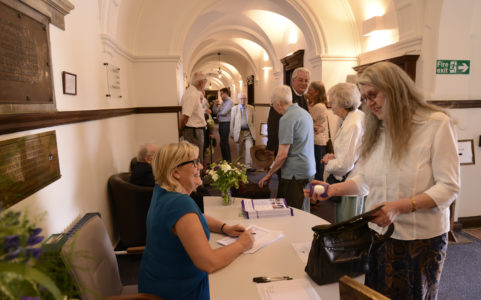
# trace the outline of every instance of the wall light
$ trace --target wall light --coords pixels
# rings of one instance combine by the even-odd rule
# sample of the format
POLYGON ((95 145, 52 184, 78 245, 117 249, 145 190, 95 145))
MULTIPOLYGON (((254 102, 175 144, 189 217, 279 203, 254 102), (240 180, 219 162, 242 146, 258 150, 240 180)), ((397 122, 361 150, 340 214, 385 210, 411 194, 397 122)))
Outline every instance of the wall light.
POLYGON ((384 17, 382 16, 376 16, 362 22, 362 35, 366 36, 370 36, 375 31, 383 30, 387 29, 384 25, 384 17))
POLYGON ((269 71, 273 68, 271 67, 265 67, 261 68, 264 70, 264 80, 267 80, 268 78, 269 71))
POLYGON ((296 32, 295 29, 291 29, 293 30, 289 33, 288 38, 288 44, 296 44, 298 40, 297 30, 296 32))

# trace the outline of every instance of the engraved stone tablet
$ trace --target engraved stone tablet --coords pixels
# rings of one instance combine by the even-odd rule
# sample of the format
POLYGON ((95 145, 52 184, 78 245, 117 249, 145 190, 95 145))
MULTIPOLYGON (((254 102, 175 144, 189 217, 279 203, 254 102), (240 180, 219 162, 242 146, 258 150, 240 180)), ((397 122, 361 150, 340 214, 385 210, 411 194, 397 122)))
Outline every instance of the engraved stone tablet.
POLYGON ((55 131, 47 132, 4 141, 0 141, 0 200, 4 209, 20 201, 51 183, 60 178, 60 173, 55 131))
POLYGON ((49 48, 46 25, 0 2, 0 103, 7 104, 17 104, 21 103, 36 104, 48 104, 53 102, 52 82, 49 61, 49 48))

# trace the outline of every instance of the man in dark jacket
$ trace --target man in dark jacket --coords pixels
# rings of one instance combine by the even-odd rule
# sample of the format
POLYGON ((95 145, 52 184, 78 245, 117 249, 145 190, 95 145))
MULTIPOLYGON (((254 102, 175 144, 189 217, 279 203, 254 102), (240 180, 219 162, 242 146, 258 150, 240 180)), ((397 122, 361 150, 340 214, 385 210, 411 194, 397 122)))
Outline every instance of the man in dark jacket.
POLYGON ((129 182, 136 185, 145 186, 155 186, 155 181, 152 170, 151 164, 153 156, 159 147, 154 144, 143 144, 140 149, 137 156, 137 161, 131 167, 131 176, 129 182))
MULTIPOLYGON (((308 69, 300 67, 295 69, 292 74, 291 81, 292 103, 297 103, 299 107, 303 108, 307 111, 308 109, 306 100, 304 96, 309 84, 310 78, 310 72, 308 69)), ((282 116, 271 107, 269 113, 267 122, 268 126, 268 139, 266 149, 266 153, 276 156, 277 154, 279 142, 278 136, 279 124, 279 120, 282 116)))

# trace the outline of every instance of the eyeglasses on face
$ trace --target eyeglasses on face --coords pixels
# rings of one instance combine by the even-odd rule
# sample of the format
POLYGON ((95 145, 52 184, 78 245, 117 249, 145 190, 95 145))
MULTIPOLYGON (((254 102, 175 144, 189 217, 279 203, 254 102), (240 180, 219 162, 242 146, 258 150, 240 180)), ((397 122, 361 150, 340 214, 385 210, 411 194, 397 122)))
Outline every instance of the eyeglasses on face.
POLYGON ((178 168, 185 165, 192 163, 194 166, 195 167, 197 168, 199 163, 199 158, 196 158, 196 159, 184 162, 181 163, 176 166, 176 168, 178 168))
POLYGON ((369 101, 375 101, 379 93, 379 91, 369 91, 366 96, 361 97, 361 101, 364 103, 367 103, 369 101))

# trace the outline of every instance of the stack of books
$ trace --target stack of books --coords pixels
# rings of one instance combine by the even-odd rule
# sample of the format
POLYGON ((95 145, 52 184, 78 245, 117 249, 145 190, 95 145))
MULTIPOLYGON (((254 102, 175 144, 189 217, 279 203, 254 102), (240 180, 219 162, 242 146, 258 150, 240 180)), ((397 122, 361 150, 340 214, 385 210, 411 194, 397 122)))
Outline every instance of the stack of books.
POLYGON ((242 209, 244 214, 248 219, 269 217, 280 216, 293 216, 293 209, 287 205, 284 197, 279 199, 246 199, 242 200, 242 209))

